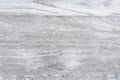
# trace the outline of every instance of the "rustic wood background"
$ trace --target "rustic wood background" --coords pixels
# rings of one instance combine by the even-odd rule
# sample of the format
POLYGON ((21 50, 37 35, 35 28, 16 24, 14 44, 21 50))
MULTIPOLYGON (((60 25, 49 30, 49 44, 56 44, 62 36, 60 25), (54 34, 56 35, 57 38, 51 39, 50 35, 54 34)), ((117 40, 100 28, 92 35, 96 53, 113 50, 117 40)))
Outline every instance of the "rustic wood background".
POLYGON ((120 80, 120 21, 120 17, 119 13, 120 7, 120 0, 0 0, 0 80, 120 80))

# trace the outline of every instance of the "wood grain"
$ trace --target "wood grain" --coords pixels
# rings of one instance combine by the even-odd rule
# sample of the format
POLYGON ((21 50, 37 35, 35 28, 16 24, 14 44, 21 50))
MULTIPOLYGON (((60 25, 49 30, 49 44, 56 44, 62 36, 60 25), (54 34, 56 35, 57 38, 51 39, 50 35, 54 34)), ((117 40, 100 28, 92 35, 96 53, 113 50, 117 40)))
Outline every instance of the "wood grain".
MULTIPOLYGON (((65 2, 68 2, 67 0, 50 0, 52 1, 46 0, 32 1, 26 0, 18 4, 18 0, 13 1, 13 2, 9 0, 5 0, 3 5, 1 3, 0 18, 0 80, 120 80, 120 56, 119 51, 120 53, 120 46, 119 48, 120 42, 120 29, 119 24, 120 18, 119 13, 113 13, 105 15, 99 14, 101 15, 94 14, 94 12, 85 14, 87 11, 80 13, 78 8, 77 12, 73 8, 75 7, 70 3, 79 3, 79 4, 87 7, 92 6, 93 3, 97 3, 102 5, 104 3, 105 6, 109 6, 116 3, 111 0, 107 0, 103 2, 99 2, 98 0, 95 0, 92 2, 86 0, 83 3, 82 0, 76 0, 76 2, 69 0, 69 4, 71 4, 70 10, 66 10, 69 8, 68 5, 60 9, 62 11, 55 11, 59 9, 55 6, 59 1, 61 5, 65 5, 65 2), (40 5, 36 8, 43 9, 36 12, 33 11, 29 8, 25 8, 28 6, 22 6, 26 4, 25 1, 29 4, 36 5, 40 5), (62 12, 68 11, 69 16, 62 12), (25 12, 21 12, 21 6, 25 12), (5 5, 9 3, 7 2, 12 2, 7 6, 5 5), (50 11, 50 9, 57 8, 50 11), (42 3, 42 7, 40 7, 41 5, 42 3)), ((82 9, 84 7, 78 6, 82 9)), ((100 13, 102 12, 97 12, 100 13)))

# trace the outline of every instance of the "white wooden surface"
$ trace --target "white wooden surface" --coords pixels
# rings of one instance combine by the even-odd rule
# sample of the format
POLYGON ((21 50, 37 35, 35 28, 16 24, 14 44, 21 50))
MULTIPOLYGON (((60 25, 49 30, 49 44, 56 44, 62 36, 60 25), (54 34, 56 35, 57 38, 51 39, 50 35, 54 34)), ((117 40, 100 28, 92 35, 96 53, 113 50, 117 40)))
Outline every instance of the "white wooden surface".
POLYGON ((120 25, 119 6, 120 0, 39 0, 35 1, 29 0, 0 0, 0 80, 119 80, 120 78, 120 25))

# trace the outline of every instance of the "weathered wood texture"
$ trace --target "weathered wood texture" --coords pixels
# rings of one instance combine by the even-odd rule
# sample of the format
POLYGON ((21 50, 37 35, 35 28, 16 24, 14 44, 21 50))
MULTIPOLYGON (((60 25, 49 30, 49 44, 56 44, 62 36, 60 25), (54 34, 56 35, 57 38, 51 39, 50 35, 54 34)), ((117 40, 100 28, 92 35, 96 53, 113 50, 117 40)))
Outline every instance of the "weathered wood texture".
MULTIPOLYGON (((63 12, 59 12, 58 11, 59 15, 55 15, 46 14, 40 11, 43 15, 38 12, 34 14, 32 13, 33 11, 21 13, 21 11, 19 7, 18 11, 13 12, 15 11, 12 9, 7 9, 0 10, 0 66, 0 80, 119 80, 120 78, 120 22, 120 18, 119 13, 106 15, 97 15, 92 13, 92 16, 89 12, 89 15, 84 16, 80 15, 73 15, 73 14, 68 16, 64 15, 60 15, 63 12), (9 10, 13 10, 14 11, 7 11, 9 10)), ((49 4, 55 1, 44 0, 42 1, 40 0, 40 3, 38 0, 37 4, 43 3, 48 6, 48 4, 53 7, 54 6, 49 4)), ((8 1, 4 2, 3 0, 4 5, 1 5, 6 7, 5 5, 8 1)), ((61 4, 65 5, 65 2, 61 2, 61 4)), ((111 0, 111 4, 115 2, 111 0)), ((98 0, 93 0, 96 1, 100 1, 98 0)), ((13 6, 12 3, 10 6, 13 6)), ((69 12, 70 14, 73 12, 69 12)), ((87 13, 82 12, 85 14, 87 13)), ((52 10, 55 11, 57 10, 52 10)))

